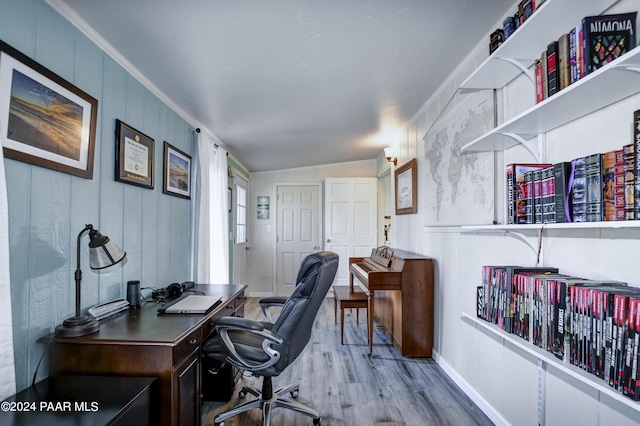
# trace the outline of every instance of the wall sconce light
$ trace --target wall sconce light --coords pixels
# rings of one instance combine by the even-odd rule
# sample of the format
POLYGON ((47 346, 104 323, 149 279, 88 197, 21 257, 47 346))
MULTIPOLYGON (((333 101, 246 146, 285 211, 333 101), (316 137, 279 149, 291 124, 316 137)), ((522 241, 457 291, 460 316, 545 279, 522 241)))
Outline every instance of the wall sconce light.
POLYGON ((98 331, 100 327, 99 322, 91 315, 81 315, 81 287, 82 273, 80 263, 81 254, 80 249, 80 245, 83 234, 87 231, 89 231, 90 240, 89 244, 90 256, 90 269, 103 269, 115 265, 121 261, 126 257, 126 253, 107 237, 103 235, 89 223, 78 235, 77 240, 77 268, 75 272, 76 293, 75 298, 76 312, 75 316, 67 319, 60 325, 56 327, 55 333, 56 337, 77 337, 93 333, 98 331))
POLYGON ((388 162, 394 164, 394 166, 397 165, 397 157, 393 156, 393 152, 391 148, 389 147, 385 147, 384 150, 385 156, 388 162))

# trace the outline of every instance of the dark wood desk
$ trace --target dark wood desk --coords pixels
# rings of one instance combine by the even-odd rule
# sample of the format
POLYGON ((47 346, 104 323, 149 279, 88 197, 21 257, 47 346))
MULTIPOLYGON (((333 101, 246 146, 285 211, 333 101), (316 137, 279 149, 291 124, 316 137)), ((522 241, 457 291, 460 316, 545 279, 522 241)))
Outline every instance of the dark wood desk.
POLYGON ((151 409, 151 403, 155 390, 154 383, 157 379, 144 377, 78 376, 58 376, 45 379, 7 399, 3 403, 3 408, 0 412, 0 424, 7 426, 27 425, 31 426, 96 425, 131 426, 157 425, 157 413, 151 409))
POLYGON ((162 305, 151 302, 143 303, 141 309, 125 311, 103 320, 99 332, 90 335, 73 338, 57 338, 51 343, 49 365, 51 375, 81 374, 88 375, 115 375, 156 377, 158 381, 158 401, 159 425, 196 425, 200 423, 201 387, 201 344, 213 329, 216 318, 229 315, 244 316, 244 302, 246 285, 217 285, 197 284, 193 290, 222 296, 222 303, 207 315, 158 315, 157 310, 162 305))

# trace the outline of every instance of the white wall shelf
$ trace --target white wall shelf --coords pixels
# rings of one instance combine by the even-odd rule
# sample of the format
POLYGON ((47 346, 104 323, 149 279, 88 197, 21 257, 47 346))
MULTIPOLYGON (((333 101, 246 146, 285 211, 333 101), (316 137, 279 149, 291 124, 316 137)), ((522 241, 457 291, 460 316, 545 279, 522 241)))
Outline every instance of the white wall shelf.
POLYGON ((640 413, 640 402, 635 401, 610 387, 601 379, 587 372, 557 358, 552 354, 514 335, 508 334, 493 324, 463 312, 461 315, 462 320, 474 327, 491 335, 504 343, 506 342, 533 356, 539 360, 549 365, 599 392, 608 396, 616 401, 625 405, 640 413))
MULTIPOLYGON (((467 233, 486 233, 497 232, 520 231, 540 231, 541 228, 552 230, 553 229, 575 230, 584 229, 635 229, 640 230, 640 221, 629 220, 629 221, 584 222, 568 223, 527 224, 491 225, 462 226, 461 231, 467 233)), ((638 236, 633 235, 634 238, 638 236)))
POLYGON ((590 74, 554 95, 537 104, 462 147, 462 151, 501 151, 521 143, 538 135, 549 131, 640 92, 640 45, 623 56, 590 74))
POLYGON ((599 15, 618 0, 547 0, 514 33, 461 84, 460 89, 498 89, 503 87, 533 64, 535 60, 541 56, 542 51, 546 50, 548 43, 566 33, 573 27, 581 23, 583 17, 593 15, 599 15))

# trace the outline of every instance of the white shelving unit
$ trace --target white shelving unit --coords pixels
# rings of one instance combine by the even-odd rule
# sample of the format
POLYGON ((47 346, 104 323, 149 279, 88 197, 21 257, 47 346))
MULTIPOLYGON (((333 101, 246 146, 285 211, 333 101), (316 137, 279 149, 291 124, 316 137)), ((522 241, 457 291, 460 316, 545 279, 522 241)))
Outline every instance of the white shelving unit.
POLYGON ((566 229, 570 230, 587 229, 635 229, 640 230, 640 221, 613 221, 609 222, 591 222, 569 223, 528 224, 496 225, 487 225, 465 226, 461 227, 462 232, 473 233, 484 233, 508 231, 538 231, 543 228, 548 230, 557 229, 566 229))
POLYGON ((498 89, 503 87, 532 65, 553 38, 557 38, 574 26, 580 23, 583 17, 593 15, 598 15, 615 3, 618 0, 546 0, 527 21, 516 30, 512 35, 461 84, 460 89, 498 89))
POLYGON ((640 45, 618 59, 595 71, 582 79, 504 123, 462 147, 462 151, 499 151, 507 149, 535 136, 549 131, 640 92, 640 45))
POLYGON ((557 358, 552 354, 514 335, 508 334, 493 324, 463 312, 461 315, 462 320, 502 341, 507 342, 547 364, 588 386, 635 410, 640 412, 640 401, 635 401, 610 387, 601 379, 579 368, 557 358))
MULTIPOLYGON (((538 156, 544 155, 545 133, 627 98, 640 92, 640 46, 618 59, 588 75, 582 79, 507 121, 462 147, 462 152, 502 151, 521 144, 536 157, 533 138, 538 137, 538 156)), ((546 0, 537 11, 461 84, 462 90, 501 89, 521 74, 525 74, 532 82, 531 91, 522 95, 534 97, 535 84, 531 67, 550 42, 580 23, 585 16, 599 15, 615 4, 618 0, 546 0)), ((501 342, 505 348, 523 351, 538 360, 539 372, 539 419, 544 425, 544 379, 547 366, 566 374, 599 393, 607 396, 640 414, 640 403, 623 395, 595 376, 557 358, 552 354, 514 335, 510 335, 492 324, 462 312, 462 321, 501 342)), ((462 233, 498 233, 519 238, 540 256, 541 239, 544 231, 551 230, 620 229, 624 238, 639 238, 640 221, 617 221, 556 224, 461 226, 462 233)))

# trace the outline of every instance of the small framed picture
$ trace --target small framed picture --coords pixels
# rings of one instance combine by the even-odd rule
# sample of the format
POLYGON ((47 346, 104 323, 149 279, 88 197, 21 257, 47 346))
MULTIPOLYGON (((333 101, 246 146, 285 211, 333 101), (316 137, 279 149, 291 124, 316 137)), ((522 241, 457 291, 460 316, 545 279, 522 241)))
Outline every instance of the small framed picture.
POLYGON ((257 219, 269 219, 270 201, 269 196, 258 196, 257 199, 257 219))
POLYGON ((3 132, 1 139, 5 157, 46 168, 89 179, 93 177, 95 141, 98 101, 86 93, 18 51, 0 41, 0 128, 3 132))
POLYGON ((150 189, 154 188, 153 174, 154 170, 153 164, 154 158, 154 140, 148 136, 131 127, 117 119, 116 122, 116 145, 115 180, 150 189))
POLYGON ((407 214, 413 214, 417 213, 417 162, 415 158, 395 169, 395 205, 396 215, 407 214))
POLYGON ((164 144, 164 158, 163 181, 163 193, 180 197, 190 199, 191 181, 191 165, 192 157, 165 141, 164 144))

